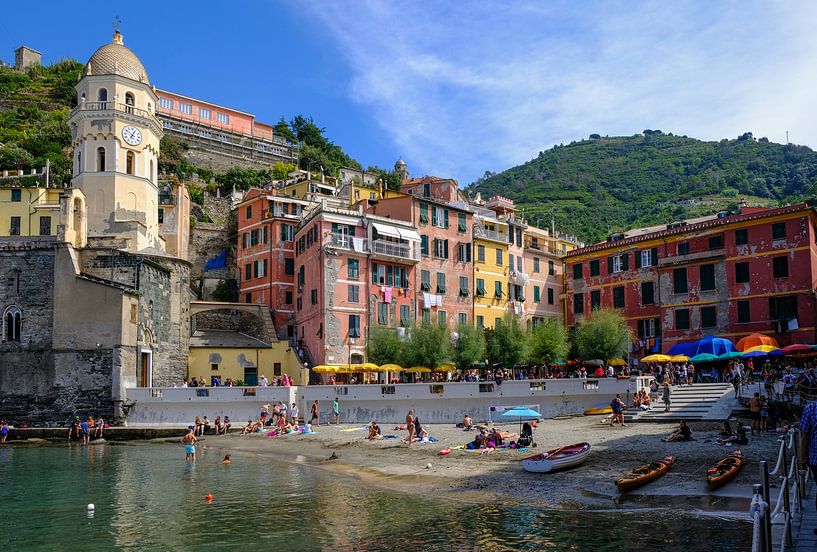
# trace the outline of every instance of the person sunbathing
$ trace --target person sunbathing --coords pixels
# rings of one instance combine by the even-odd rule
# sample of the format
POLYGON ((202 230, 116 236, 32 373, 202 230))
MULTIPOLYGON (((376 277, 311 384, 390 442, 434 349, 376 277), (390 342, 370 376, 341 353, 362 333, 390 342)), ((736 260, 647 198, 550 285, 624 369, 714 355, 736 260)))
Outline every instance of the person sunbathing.
POLYGON ((729 443, 734 444, 741 445, 745 445, 749 443, 745 428, 741 425, 738 425, 736 434, 725 437, 717 440, 717 444, 721 445, 725 445, 729 443))
POLYGON ((667 442, 682 441, 691 441, 692 439, 691 429, 688 426, 685 421, 681 421, 678 428, 666 437, 661 440, 667 442))
POLYGON ((470 431, 474 429, 473 425, 473 421, 471 417, 468 415, 466 415, 463 420, 462 424, 463 430, 468 431, 470 431))
POLYGON ((722 423, 720 427, 719 433, 719 437, 726 438, 734 436, 734 432, 729 421, 727 420, 722 423))
POLYGON ((414 425, 415 429, 414 434, 414 440, 418 442, 429 435, 427 431, 423 428, 419 420, 419 416, 415 416, 414 421, 414 425))
POLYGON ((480 430, 480 431, 475 437, 473 441, 468 443, 466 446, 467 449, 472 450, 482 449, 485 444, 485 434, 484 430, 480 430))
POLYGON ((378 424, 374 421, 372 421, 369 427, 368 434, 368 440, 380 440, 382 437, 380 428, 378 424))
POLYGON ((242 431, 242 435, 247 434, 254 433, 258 431, 261 427, 261 422, 253 422, 252 420, 248 420, 247 424, 244 427, 242 431))

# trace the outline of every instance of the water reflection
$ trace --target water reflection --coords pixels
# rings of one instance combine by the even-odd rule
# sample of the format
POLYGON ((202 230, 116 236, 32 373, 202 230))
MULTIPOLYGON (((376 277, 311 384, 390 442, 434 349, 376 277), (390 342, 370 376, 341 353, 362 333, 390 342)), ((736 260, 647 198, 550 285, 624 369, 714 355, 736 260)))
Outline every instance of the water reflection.
POLYGON ((233 465, 221 465, 221 454, 200 448, 196 465, 185 463, 181 446, 147 444, 136 446, 121 446, 0 448, 0 501, 4 506, 4 523, 0 527, 0 550, 64 550, 69 543, 82 550, 253 550, 257 549, 398 551, 415 550, 591 550, 597 552, 655 548, 665 551, 734 551, 748 549, 750 533, 747 523, 694 516, 670 509, 597 512, 564 512, 498 505, 474 505, 380 491, 298 464, 281 464, 253 455, 233 455, 233 465), (88 503, 96 504, 93 517, 85 510, 88 503), (211 504, 204 499, 209 492, 215 497, 211 504), (48 524, 30 522, 48 519, 48 524))

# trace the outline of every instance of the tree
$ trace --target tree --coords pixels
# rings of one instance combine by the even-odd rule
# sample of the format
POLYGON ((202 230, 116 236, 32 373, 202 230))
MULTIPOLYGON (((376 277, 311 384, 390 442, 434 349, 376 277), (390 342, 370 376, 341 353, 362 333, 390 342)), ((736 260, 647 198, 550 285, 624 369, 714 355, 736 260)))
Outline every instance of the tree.
POLYGON ((630 337, 626 322, 622 316, 616 312, 608 309, 593 311, 579 326, 576 332, 576 343, 579 356, 584 360, 599 359, 605 361, 619 357, 627 351, 627 347, 630 337))
POLYGON ((474 364, 478 362, 484 358, 486 346, 484 332, 477 330, 473 325, 460 325, 457 331, 458 335, 454 348, 455 363, 460 370, 466 370, 472 368, 474 364))
POLYGON ((260 187, 268 183, 272 177, 271 171, 267 170, 260 170, 237 167, 232 167, 225 173, 216 176, 215 180, 224 192, 234 188, 241 190, 247 190, 253 187, 260 187))
POLYGON ((298 169, 293 165, 287 163, 277 162, 273 167, 271 172, 273 180, 284 180, 288 178, 290 173, 298 169))
POLYGON ((568 351, 567 331, 563 325, 555 319, 548 319, 547 321, 539 324, 529 333, 529 357, 530 361, 536 364, 549 364, 557 360, 564 360, 568 351))
POLYGON ((447 326, 427 322, 423 323, 412 330, 410 341, 403 359, 404 365, 413 365, 433 367, 451 361, 453 354, 451 341, 447 326))
POLYGON ((3 146, 0 146, 0 169, 17 169, 28 168, 33 164, 34 158, 31 153, 20 147, 15 145, 7 145, 3 146))
POLYGON ((393 363, 399 364, 404 361, 404 355, 405 345, 403 341, 396 331, 384 328, 375 328, 370 331, 368 338, 366 350, 368 360, 378 365, 393 363))
POLYGON ((402 185, 402 177, 393 171, 389 171, 375 166, 369 166, 366 170, 366 172, 378 174, 383 181, 384 189, 393 190, 397 190, 399 191, 402 185))
POLYGON ((487 356, 492 364, 499 364, 506 368, 512 368, 525 360, 527 344, 525 333, 514 316, 508 315, 490 332, 486 332, 486 342, 487 356))
POLYGON ((273 134, 276 136, 280 136, 293 143, 297 141, 297 138, 282 115, 278 123, 277 122, 273 129, 273 134))

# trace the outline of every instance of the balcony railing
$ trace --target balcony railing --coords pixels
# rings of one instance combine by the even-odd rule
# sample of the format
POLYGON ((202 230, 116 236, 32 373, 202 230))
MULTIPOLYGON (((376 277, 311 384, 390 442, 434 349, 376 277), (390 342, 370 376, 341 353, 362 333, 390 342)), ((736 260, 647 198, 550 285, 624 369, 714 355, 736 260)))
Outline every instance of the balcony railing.
POLYGON ((357 238, 344 234, 332 233, 324 243, 324 244, 332 247, 361 252, 365 252, 367 248, 367 239, 363 238, 357 238))
POLYGON ((413 251, 410 244, 406 244, 391 242, 383 240, 375 240, 372 243, 371 253, 376 254, 411 260, 420 260, 416 250, 413 251))
POLYGON ((475 225, 474 228, 474 235, 477 237, 500 241, 504 242, 508 239, 507 235, 502 234, 496 231, 483 228, 475 225))
POLYGON ((152 113, 148 111, 125 103, 112 101, 103 102, 95 101, 84 101, 71 110, 71 115, 81 111, 116 111, 134 115, 150 119, 160 126, 158 118, 152 113))

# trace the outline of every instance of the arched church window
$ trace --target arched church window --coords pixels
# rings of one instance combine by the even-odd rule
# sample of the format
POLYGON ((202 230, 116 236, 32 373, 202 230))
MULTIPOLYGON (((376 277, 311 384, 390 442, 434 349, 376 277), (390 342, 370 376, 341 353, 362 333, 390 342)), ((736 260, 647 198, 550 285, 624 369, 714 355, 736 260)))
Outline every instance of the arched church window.
POLYGON ((5 309, 3 318, 4 322, 4 339, 8 341, 20 342, 21 328, 22 314, 19 308, 15 306, 10 306, 5 309))
POLYGON ((133 151, 128 151, 126 155, 126 170, 127 174, 131 174, 131 175, 135 174, 135 155, 133 151))
POLYGON ((129 113, 133 113, 133 108, 135 105, 135 99, 134 95, 130 92, 126 92, 125 97, 126 111, 129 113))
POLYGON ((106 169, 106 155, 104 146, 97 148, 97 172, 104 172, 106 169))
POLYGON ((100 88, 98 91, 98 101, 101 102, 107 102, 108 100, 108 93, 106 88, 100 88))

